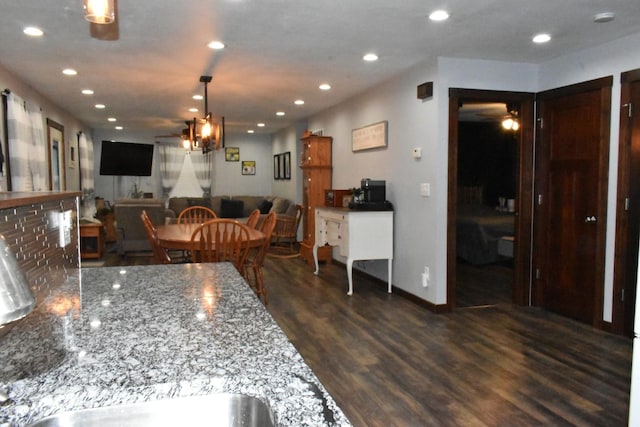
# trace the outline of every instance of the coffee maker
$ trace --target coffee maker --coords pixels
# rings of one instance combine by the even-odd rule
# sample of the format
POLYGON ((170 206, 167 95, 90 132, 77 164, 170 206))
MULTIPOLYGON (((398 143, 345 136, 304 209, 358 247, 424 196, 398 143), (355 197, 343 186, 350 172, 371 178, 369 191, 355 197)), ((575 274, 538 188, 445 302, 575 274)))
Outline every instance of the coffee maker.
POLYGON ((363 203, 375 203, 384 202, 386 197, 386 182, 383 180, 372 180, 368 178, 361 179, 361 188, 363 195, 363 203))
POLYGON ((360 200, 350 204, 349 207, 353 209, 370 210, 393 210, 390 202, 386 201, 386 182, 383 180, 374 180, 367 178, 362 178, 360 187, 362 195, 360 200))

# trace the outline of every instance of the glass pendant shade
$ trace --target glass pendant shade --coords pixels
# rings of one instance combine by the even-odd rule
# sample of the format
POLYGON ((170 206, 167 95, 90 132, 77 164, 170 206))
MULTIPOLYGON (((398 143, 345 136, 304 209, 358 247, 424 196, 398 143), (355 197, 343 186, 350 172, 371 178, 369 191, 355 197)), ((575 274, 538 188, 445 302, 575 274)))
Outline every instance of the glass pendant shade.
POLYGON ((114 0, 84 0, 85 15, 85 19, 90 22, 98 24, 112 24, 115 20, 115 15, 114 0))
POLYGON ((0 235, 0 325, 8 323, 19 319, 27 315, 35 307, 35 300, 25 279, 25 278, 20 270, 15 257, 7 245, 3 237, 0 235))

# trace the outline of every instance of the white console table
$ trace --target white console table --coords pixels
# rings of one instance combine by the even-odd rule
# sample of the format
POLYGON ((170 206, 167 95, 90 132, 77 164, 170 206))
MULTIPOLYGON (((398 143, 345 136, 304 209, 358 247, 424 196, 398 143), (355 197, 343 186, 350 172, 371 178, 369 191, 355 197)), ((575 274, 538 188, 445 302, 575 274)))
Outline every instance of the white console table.
POLYGON ((318 247, 328 245, 339 247, 340 255, 347 258, 347 270, 349 286, 348 295, 353 295, 352 268, 353 260, 365 260, 388 259, 388 292, 391 293, 392 285, 393 235, 393 211, 375 211, 353 210, 341 208, 317 207, 315 211, 315 243, 313 249, 313 253, 315 265, 315 274, 319 274, 319 267, 317 255, 318 247))

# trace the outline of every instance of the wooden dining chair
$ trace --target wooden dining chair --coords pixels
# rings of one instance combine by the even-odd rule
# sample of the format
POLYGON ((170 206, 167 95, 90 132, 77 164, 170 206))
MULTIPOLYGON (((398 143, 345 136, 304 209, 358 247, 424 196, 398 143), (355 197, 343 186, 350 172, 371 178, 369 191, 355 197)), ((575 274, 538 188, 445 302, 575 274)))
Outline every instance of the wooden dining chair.
POLYGON ((269 251, 269 256, 281 258, 293 258, 300 255, 295 246, 297 243, 297 234, 302 215, 303 209, 301 205, 296 205, 295 216, 285 215, 277 215, 276 224, 272 236, 273 241, 269 251))
POLYGON ((202 206, 192 206, 183 210, 178 216, 177 221, 179 224, 188 223, 197 224, 201 224, 207 221, 218 218, 216 214, 212 209, 202 206))
POLYGON ((244 264, 248 255, 250 241, 249 238, 249 230, 246 225, 232 219, 215 219, 206 222, 198 227, 192 234, 191 239, 191 258, 192 262, 223 262, 227 261, 232 262, 239 272, 244 272, 244 264))
POLYGON ((260 229, 265 235, 265 242, 259 247, 251 249, 247 261, 245 262, 243 275, 252 288, 254 289, 258 298, 262 297, 264 304, 268 304, 267 290, 265 284, 263 274, 263 265, 266 254, 270 246, 272 234, 276 224, 277 218, 276 213, 272 212, 265 217, 260 229), (253 272, 253 283, 251 283, 250 276, 250 272, 253 272))
POLYGON ((254 209, 251 213, 246 222, 246 225, 251 228, 256 229, 258 225, 260 218, 261 213, 259 209, 254 209))
POLYGON ((157 231, 148 214, 146 210, 142 210, 140 216, 145 229, 146 234, 151 246, 153 254, 153 258, 156 263, 161 264, 168 264, 172 263, 172 259, 166 250, 158 244, 157 231))

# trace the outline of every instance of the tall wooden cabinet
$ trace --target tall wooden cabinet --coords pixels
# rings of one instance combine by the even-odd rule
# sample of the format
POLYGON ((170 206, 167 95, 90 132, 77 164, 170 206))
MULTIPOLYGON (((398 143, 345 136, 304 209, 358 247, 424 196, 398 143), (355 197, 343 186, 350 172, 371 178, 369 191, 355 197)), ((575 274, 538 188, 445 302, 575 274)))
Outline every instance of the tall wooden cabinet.
MULTIPOLYGON (((315 236, 315 212, 314 208, 324 206, 324 191, 332 188, 332 137, 309 135, 302 138, 302 154, 301 162, 303 189, 303 240, 300 245, 300 253, 307 263, 314 265, 313 249, 315 236)), ((330 262, 332 258, 332 250, 330 246, 318 248, 318 260, 330 262)))

